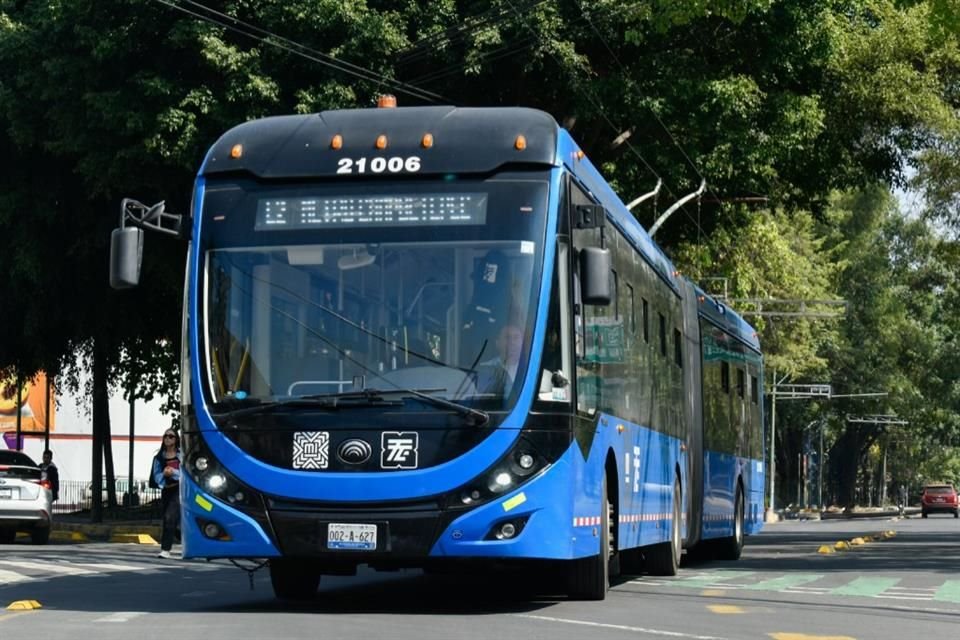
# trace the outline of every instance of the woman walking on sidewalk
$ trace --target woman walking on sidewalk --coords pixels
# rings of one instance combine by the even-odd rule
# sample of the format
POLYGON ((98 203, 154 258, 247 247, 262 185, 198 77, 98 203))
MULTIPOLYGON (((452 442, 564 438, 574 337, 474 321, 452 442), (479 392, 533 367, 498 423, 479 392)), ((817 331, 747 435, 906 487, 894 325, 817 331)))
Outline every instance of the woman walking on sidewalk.
POLYGON ((161 448, 154 457, 151 474, 155 484, 161 489, 161 499, 162 529, 160 558, 169 558, 176 531, 179 527, 180 513, 179 483, 181 457, 179 436, 173 429, 167 429, 164 434, 161 448))

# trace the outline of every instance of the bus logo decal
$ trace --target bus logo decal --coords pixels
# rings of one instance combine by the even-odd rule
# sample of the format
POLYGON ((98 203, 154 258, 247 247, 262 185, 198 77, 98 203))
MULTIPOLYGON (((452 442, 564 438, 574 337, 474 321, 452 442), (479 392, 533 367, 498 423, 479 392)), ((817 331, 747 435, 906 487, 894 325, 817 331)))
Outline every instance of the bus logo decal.
POLYGON ((340 460, 345 463, 355 465, 364 463, 370 458, 372 451, 370 444, 363 440, 359 439, 352 439, 344 441, 338 448, 337 453, 340 460))
POLYGON ((294 432, 292 463, 293 469, 327 469, 329 460, 329 432, 294 432))
POLYGON ((418 467, 418 432, 388 432, 384 431, 382 435, 381 462, 381 468, 414 469, 418 467))

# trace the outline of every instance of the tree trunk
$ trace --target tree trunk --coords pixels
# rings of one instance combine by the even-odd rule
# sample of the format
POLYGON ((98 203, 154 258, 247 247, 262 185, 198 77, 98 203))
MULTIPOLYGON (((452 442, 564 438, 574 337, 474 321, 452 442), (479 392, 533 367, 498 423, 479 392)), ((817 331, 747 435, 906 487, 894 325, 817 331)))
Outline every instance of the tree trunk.
POLYGON ((841 435, 830 450, 830 463, 834 470, 834 475, 837 480, 838 503, 846 509, 851 509, 855 503, 855 494, 857 474, 860 464, 860 446, 858 434, 848 430, 841 435))
POLYGON ((108 450, 104 443, 109 437, 110 432, 109 415, 109 403, 107 377, 107 358, 102 341, 97 339, 94 344, 93 355, 93 404, 92 419, 93 423, 92 492, 91 521, 97 523, 102 522, 103 518, 102 492, 103 488, 103 453, 108 450))

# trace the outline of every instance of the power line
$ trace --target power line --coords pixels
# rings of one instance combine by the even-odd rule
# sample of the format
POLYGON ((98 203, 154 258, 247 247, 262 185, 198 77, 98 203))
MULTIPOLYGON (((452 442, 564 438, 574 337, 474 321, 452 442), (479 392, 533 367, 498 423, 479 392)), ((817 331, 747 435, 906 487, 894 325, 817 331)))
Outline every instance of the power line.
POLYGON ((390 79, 383 75, 352 63, 346 62, 297 42, 218 11, 193 0, 181 0, 185 3, 203 10, 213 15, 205 15, 189 9, 174 0, 153 0, 156 2, 209 23, 217 25, 255 40, 363 80, 375 82, 388 87, 395 91, 429 102, 451 102, 444 97, 404 82, 390 79))
MULTIPOLYGON (((504 21, 510 12, 497 7, 492 7, 476 15, 462 18, 463 25, 455 29, 450 28, 424 37, 414 43, 406 49, 398 53, 398 66, 409 64, 427 55, 440 46, 447 44, 453 44, 459 41, 465 40, 467 36, 478 31, 483 28, 496 26, 504 21)), ((521 9, 524 11, 528 11, 553 0, 533 0, 526 6, 521 9)))
MULTIPOLYGON (((667 134, 670 139, 701 180, 709 185, 709 182, 701 172, 653 108, 648 109, 659 125, 667 134)), ((623 73, 625 77, 629 75, 626 69, 616 54, 611 48, 602 34, 587 14, 579 0, 574 0, 581 14, 584 18, 623 73)), ((721 200, 714 191, 708 187, 708 191, 719 201, 721 200)))
MULTIPOLYGON (((588 91, 584 94, 587 99, 594 107, 606 123, 615 131, 619 133, 622 129, 617 127, 608 116, 600 103, 588 91)), ((663 181, 661 177, 652 166, 629 141, 629 139, 625 139, 624 141, 628 148, 646 167, 654 177, 663 181)), ((535 38, 539 40, 539 34, 526 21, 514 6, 510 0, 505 0, 506 4, 511 7, 522 25, 528 30, 533 33, 535 38)), ((563 66, 554 54, 547 49, 544 49, 547 53, 558 65, 562 70, 563 66)), ((687 211, 683 211, 697 227, 700 232, 704 232, 698 221, 692 218, 687 211)), ((666 181, 662 182, 666 188, 668 193, 676 200, 678 199, 675 193, 666 185, 666 181)))

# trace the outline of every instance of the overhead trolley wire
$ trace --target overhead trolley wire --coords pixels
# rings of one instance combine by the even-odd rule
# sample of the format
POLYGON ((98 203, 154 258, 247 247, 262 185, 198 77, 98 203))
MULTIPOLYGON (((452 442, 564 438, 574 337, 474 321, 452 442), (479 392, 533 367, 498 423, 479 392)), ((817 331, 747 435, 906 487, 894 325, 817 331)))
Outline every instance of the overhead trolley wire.
POLYGON ((452 102, 443 96, 401 81, 391 79, 383 75, 355 64, 344 61, 297 42, 218 11, 193 0, 153 0, 173 9, 235 32, 255 40, 363 80, 378 83, 393 90, 427 102, 435 103, 440 102, 449 103, 452 102), (187 4, 207 12, 212 15, 207 15, 187 8, 182 4, 187 4))
MULTIPOLYGON (((652 114, 659 125, 667 134, 670 139, 700 179, 708 185, 707 190, 719 202, 723 202, 709 186, 709 183, 666 125, 653 108, 648 109, 652 114)), ((609 45, 599 30, 584 10, 580 0, 574 0, 582 15, 625 76, 629 75, 626 69, 616 54, 609 45)), ((693 220, 692 216, 684 210, 685 214, 700 227, 699 220, 693 220)))
MULTIPOLYGON (((662 182, 667 191, 675 200, 679 199, 648 161, 643 156, 628 140, 624 140, 628 149, 643 163, 653 176, 662 182)), ((594 107, 604 120, 614 131, 619 133, 622 130, 616 126, 609 117, 597 99, 588 91, 583 94, 594 107)), ((535 38, 539 39, 539 34, 526 22, 513 5, 510 0, 505 0, 509 6, 513 9, 521 23, 526 29, 533 33, 535 38)), ((547 49, 547 53, 562 69, 563 66, 554 54, 547 49)), ((694 220, 687 212, 684 212, 694 223, 701 233, 703 230, 698 221, 694 220)))
MULTIPOLYGON (((460 21, 464 22, 460 27, 447 29, 437 33, 425 36, 415 42, 408 48, 398 53, 398 64, 403 65, 411 63, 431 53, 441 45, 451 45, 465 39, 466 36, 487 27, 492 27, 504 22, 510 11, 497 7, 492 7, 476 15, 465 17, 460 21)), ((521 8, 522 11, 529 11, 554 0, 532 0, 529 4, 521 8)))

